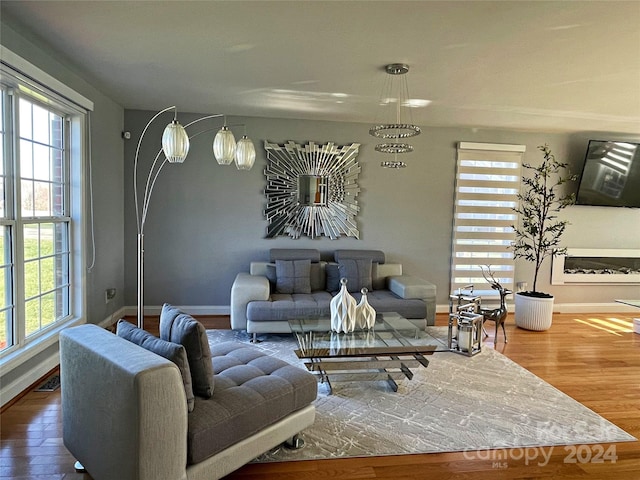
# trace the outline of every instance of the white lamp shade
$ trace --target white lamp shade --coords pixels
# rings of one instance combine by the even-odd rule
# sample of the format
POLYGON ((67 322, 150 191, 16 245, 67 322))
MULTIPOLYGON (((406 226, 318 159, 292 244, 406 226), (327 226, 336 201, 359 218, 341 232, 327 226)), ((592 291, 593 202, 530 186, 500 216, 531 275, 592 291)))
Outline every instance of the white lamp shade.
POLYGON ((232 163, 234 159, 236 150, 236 142, 232 131, 225 125, 219 130, 214 139, 213 146, 213 150, 214 156, 220 165, 228 165, 232 163))
POLYGON ((187 133, 183 126, 176 120, 173 120, 164 130, 162 138, 162 148, 167 160, 171 163, 183 163, 188 153, 190 144, 189 138, 187 133))
POLYGON ((235 158, 236 165, 238 170, 250 170, 255 162, 256 153, 254 145, 252 141, 245 135, 237 143, 235 158))

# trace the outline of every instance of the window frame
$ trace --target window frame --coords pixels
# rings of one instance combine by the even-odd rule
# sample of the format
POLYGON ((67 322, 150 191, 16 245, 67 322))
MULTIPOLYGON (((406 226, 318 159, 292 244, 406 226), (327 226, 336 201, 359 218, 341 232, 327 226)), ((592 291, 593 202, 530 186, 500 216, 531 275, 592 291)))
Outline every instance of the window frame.
MULTIPOLYGON (((18 208, 14 201, 17 195, 15 182, 19 182, 19 168, 15 169, 13 163, 18 151, 14 142, 19 141, 13 127, 15 118, 8 118, 9 112, 4 117, 13 123, 4 123, 5 135, 10 137, 4 144, 11 144, 5 163, 5 193, 8 203, 13 202, 11 216, 0 219, 0 224, 10 224, 13 228, 12 254, 14 319, 17 337, 13 345, 0 352, 0 377, 42 353, 57 342, 59 332, 65 328, 86 322, 87 299, 85 254, 87 247, 85 224, 89 214, 85 181, 90 152, 89 145, 89 112, 94 109, 92 102, 19 56, 0 45, 2 49, 2 59, 0 63, 0 81, 8 96, 14 91, 13 103, 17 106, 17 95, 64 114, 65 147, 68 151, 68 172, 65 184, 69 202, 66 214, 69 220, 67 243, 69 248, 69 315, 47 326, 34 335, 25 337, 24 314, 16 315, 18 301, 24 305, 24 293, 20 281, 16 282, 15 269, 24 265, 22 254, 18 251, 23 248, 23 243, 19 243, 23 223, 17 222, 18 208)), ((20 388, 18 379, 2 389, 3 396, 12 397, 13 388, 20 388)), ((5 112, 10 111, 9 106, 5 105, 5 112)), ((60 217, 50 217, 56 222, 60 217)), ((32 218, 23 221, 28 223, 32 218)))

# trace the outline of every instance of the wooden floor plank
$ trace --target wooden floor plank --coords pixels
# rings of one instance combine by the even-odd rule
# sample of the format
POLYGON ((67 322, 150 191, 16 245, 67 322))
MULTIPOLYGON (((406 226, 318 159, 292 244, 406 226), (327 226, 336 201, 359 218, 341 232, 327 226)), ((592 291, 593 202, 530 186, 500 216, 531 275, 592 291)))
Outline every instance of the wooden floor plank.
MULTIPOLYGON (((509 343, 505 345, 500 334, 496 349, 508 357, 633 435, 640 439, 640 335, 631 333, 633 315, 611 314, 555 314, 553 327, 545 332, 531 332, 516 328, 510 315, 506 325, 509 343)), ((518 458, 519 450, 411 455, 259 464, 250 464, 229 475, 226 480, 282 480, 355 479, 398 480, 455 479, 459 480, 532 479, 592 480, 597 479, 638 480, 640 476, 640 441, 613 444, 603 444, 602 448, 612 448, 618 458, 613 462, 571 461, 571 447, 554 447, 548 460, 530 459, 518 458)), ((73 459, 62 443, 60 390, 53 392, 29 392, 1 413, 0 420, 0 478, 40 480, 90 480, 90 475, 74 472, 73 459)), ((229 328, 229 317, 198 317, 207 328, 229 328)), ((145 318, 145 329, 158 335, 158 316, 145 318)), ((596 446, 583 446, 583 460, 596 454, 596 446)), ((493 348, 493 329, 489 327, 485 347, 493 348)), ((438 315, 436 324, 445 325, 447 320, 445 315, 438 315)))

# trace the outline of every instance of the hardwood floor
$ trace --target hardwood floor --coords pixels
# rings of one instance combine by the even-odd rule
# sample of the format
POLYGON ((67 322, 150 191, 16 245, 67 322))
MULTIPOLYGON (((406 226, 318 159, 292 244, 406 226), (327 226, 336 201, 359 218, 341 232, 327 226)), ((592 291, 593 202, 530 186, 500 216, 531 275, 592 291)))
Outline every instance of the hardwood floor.
MULTIPOLYGON (((516 328, 511 317, 507 323, 508 344, 504 344, 500 334, 497 350, 636 437, 640 439, 640 335, 632 333, 632 315, 612 314, 555 314, 553 327, 548 332, 530 332, 516 328)), ((613 444, 572 446, 538 449, 413 455, 248 465, 229 475, 226 480, 307 479, 376 479, 380 480, 445 479, 601 479, 636 480, 640 478, 640 441, 613 444)), ((1 413, 0 478, 47 480, 89 480, 89 475, 74 473, 72 457, 62 444, 60 390, 52 393, 29 392, 1 413)), ((228 318, 199 317, 207 328, 228 328, 228 318)), ((157 318, 146 321, 146 329, 157 334, 157 318)), ((446 316, 438 315, 437 324, 446 325, 446 316)), ((493 347, 491 335, 484 346, 493 347)))

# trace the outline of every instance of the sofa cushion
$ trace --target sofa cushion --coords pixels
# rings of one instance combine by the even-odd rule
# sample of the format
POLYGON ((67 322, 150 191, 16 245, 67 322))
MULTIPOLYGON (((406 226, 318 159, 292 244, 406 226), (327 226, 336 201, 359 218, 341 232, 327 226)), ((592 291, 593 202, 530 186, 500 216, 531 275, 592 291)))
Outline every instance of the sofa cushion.
POLYGON ((247 319, 255 322, 284 321, 304 317, 309 317, 328 316, 330 313, 330 302, 332 297, 330 293, 322 290, 306 294, 275 294, 271 296, 271 300, 263 301, 253 301, 247 304, 247 319))
POLYGON ((195 411, 188 417, 187 451, 187 460, 189 464, 197 463, 252 435, 292 413, 310 404, 317 397, 317 381, 313 375, 280 359, 266 355, 258 350, 244 344, 235 342, 225 342, 211 345, 215 370, 216 391, 210 399, 196 398, 195 411))
POLYGON ((195 394, 208 398, 213 394, 214 387, 213 368, 211 362, 211 354, 206 333, 203 325, 190 316, 182 313, 174 307, 168 304, 164 304, 160 316, 160 337, 165 340, 183 345, 186 351, 192 378, 193 390, 195 394))
MULTIPOLYGON (((326 282, 325 269, 323 264, 312 262, 310 265, 310 285, 311 291, 324 290, 326 282)), ((276 292, 276 282, 277 278, 276 273, 276 264, 266 264, 266 276, 269 281, 271 292, 276 292)))
POLYGON ((359 292, 363 288, 367 288, 368 290, 372 290, 372 264, 371 259, 343 259, 338 262, 338 267, 340 278, 347 278, 347 290, 350 292, 359 292))
MULTIPOLYGON (((375 290, 368 293, 367 298, 370 305, 378 312, 395 312, 408 319, 424 319, 427 315, 427 307, 425 302, 420 299, 404 299, 388 290, 375 290)), ((361 298, 361 293, 356 292, 352 294, 358 303, 361 298)))
POLYGON ((310 262, 307 258, 306 260, 293 260, 289 261, 281 260, 276 260, 276 292, 285 294, 300 293, 306 294, 311 293, 310 276, 310 262))
POLYGON ((181 345, 160 339, 122 319, 117 322, 116 334, 120 337, 125 339, 141 347, 165 358, 176 364, 180 371, 184 387, 189 412, 193 411, 194 407, 194 397, 191 374, 185 348, 181 345))

